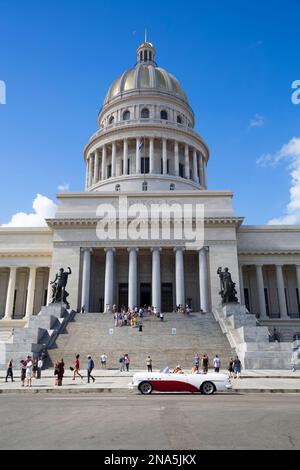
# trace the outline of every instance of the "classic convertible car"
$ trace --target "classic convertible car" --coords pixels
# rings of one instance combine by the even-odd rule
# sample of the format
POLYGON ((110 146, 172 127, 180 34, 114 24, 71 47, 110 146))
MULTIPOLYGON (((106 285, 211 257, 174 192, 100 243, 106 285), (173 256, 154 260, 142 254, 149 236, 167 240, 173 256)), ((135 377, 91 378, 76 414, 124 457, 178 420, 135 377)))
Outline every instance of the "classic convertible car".
POLYGON ((181 392, 200 393, 204 395, 212 395, 216 392, 225 391, 232 388, 232 384, 227 375, 223 374, 212 373, 204 374, 200 373, 196 374, 182 374, 170 372, 169 368, 166 369, 158 373, 150 373, 146 372, 138 373, 134 375, 132 383, 129 384, 129 388, 133 390, 136 389, 140 391, 143 395, 150 395, 153 391, 162 392, 181 392))

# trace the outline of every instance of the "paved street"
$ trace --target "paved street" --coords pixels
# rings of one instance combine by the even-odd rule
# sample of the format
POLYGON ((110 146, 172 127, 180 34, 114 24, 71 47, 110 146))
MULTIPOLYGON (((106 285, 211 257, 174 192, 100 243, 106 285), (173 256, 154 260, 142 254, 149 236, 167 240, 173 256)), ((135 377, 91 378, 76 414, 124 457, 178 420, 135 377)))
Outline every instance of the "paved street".
POLYGON ((113 450, 140 449, 152 450, 241 449, 300 449, 300 403, 299 396, 291 394, 261 395, 218 395, 211 397, 195 395, 155 395, 148 397, 121 392, 116 395, 67 395, 63 396, 27 395, 0 395, 0 419, 2 431, 0 437, 0 449, 102 449, 113 450))

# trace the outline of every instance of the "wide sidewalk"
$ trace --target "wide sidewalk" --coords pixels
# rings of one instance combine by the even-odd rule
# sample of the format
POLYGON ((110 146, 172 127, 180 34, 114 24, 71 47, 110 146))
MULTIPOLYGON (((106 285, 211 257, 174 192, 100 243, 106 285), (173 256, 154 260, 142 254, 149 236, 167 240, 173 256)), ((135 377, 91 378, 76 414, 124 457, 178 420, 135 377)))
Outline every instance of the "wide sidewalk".
MULTIPOLYGON (((93 373, 96 379, 95 383, 87 384, 87 373, 82 370, 83 380, 77 377, 75 381, 72 380, 72 373, 66 370, 63 387, 55 387, 54 383, 55 379, 53 370, 49 369, 42 372, 42 380, 33 379, 32 388, 21 387, 20 380, 20 371, 15 372, 15 383, 10 382, 5 383, 5 372, 0 370, 0 394, 7 393, 102 393, 136 393, 129 391, 128 385, 132 380, 133 374, 140 371, 131 371, 127 373, 116 370, 95 370, 93 373)), ((243 371, 242 379, 232 379, 233 390, 228 393, 300 393, 300 371, 271 371, 263 370, 249 371, 243 371)))

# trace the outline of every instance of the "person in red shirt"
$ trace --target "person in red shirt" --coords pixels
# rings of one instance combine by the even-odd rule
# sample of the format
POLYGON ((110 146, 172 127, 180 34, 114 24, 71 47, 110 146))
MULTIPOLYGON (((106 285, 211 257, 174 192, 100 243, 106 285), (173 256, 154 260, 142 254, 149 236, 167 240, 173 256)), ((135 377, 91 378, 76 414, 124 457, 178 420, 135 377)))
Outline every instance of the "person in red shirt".
POLYGON ((80 365, 79 358, 80 360, 80 355, 78 355, 80 354, 76 355, 74 366, 73 380, 75 380, 76 376, 76 375, 80 377, 83 381, 83 377, 80 373, 80 365))

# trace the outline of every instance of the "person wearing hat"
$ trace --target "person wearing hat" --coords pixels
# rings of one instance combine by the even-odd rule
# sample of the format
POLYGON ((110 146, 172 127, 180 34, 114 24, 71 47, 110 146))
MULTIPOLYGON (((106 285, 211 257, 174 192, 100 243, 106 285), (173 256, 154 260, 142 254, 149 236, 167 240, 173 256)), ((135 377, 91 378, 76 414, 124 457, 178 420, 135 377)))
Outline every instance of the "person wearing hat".
POLYGON ((93 380, 93 384, 95 382, 95 378, 92 376, 92 372, 95 366, 94 367, 94 362, 91 356, 90 355, 86 358, 88 359, 87 364, 88 384, 89 383, 91 378, 93 380))

